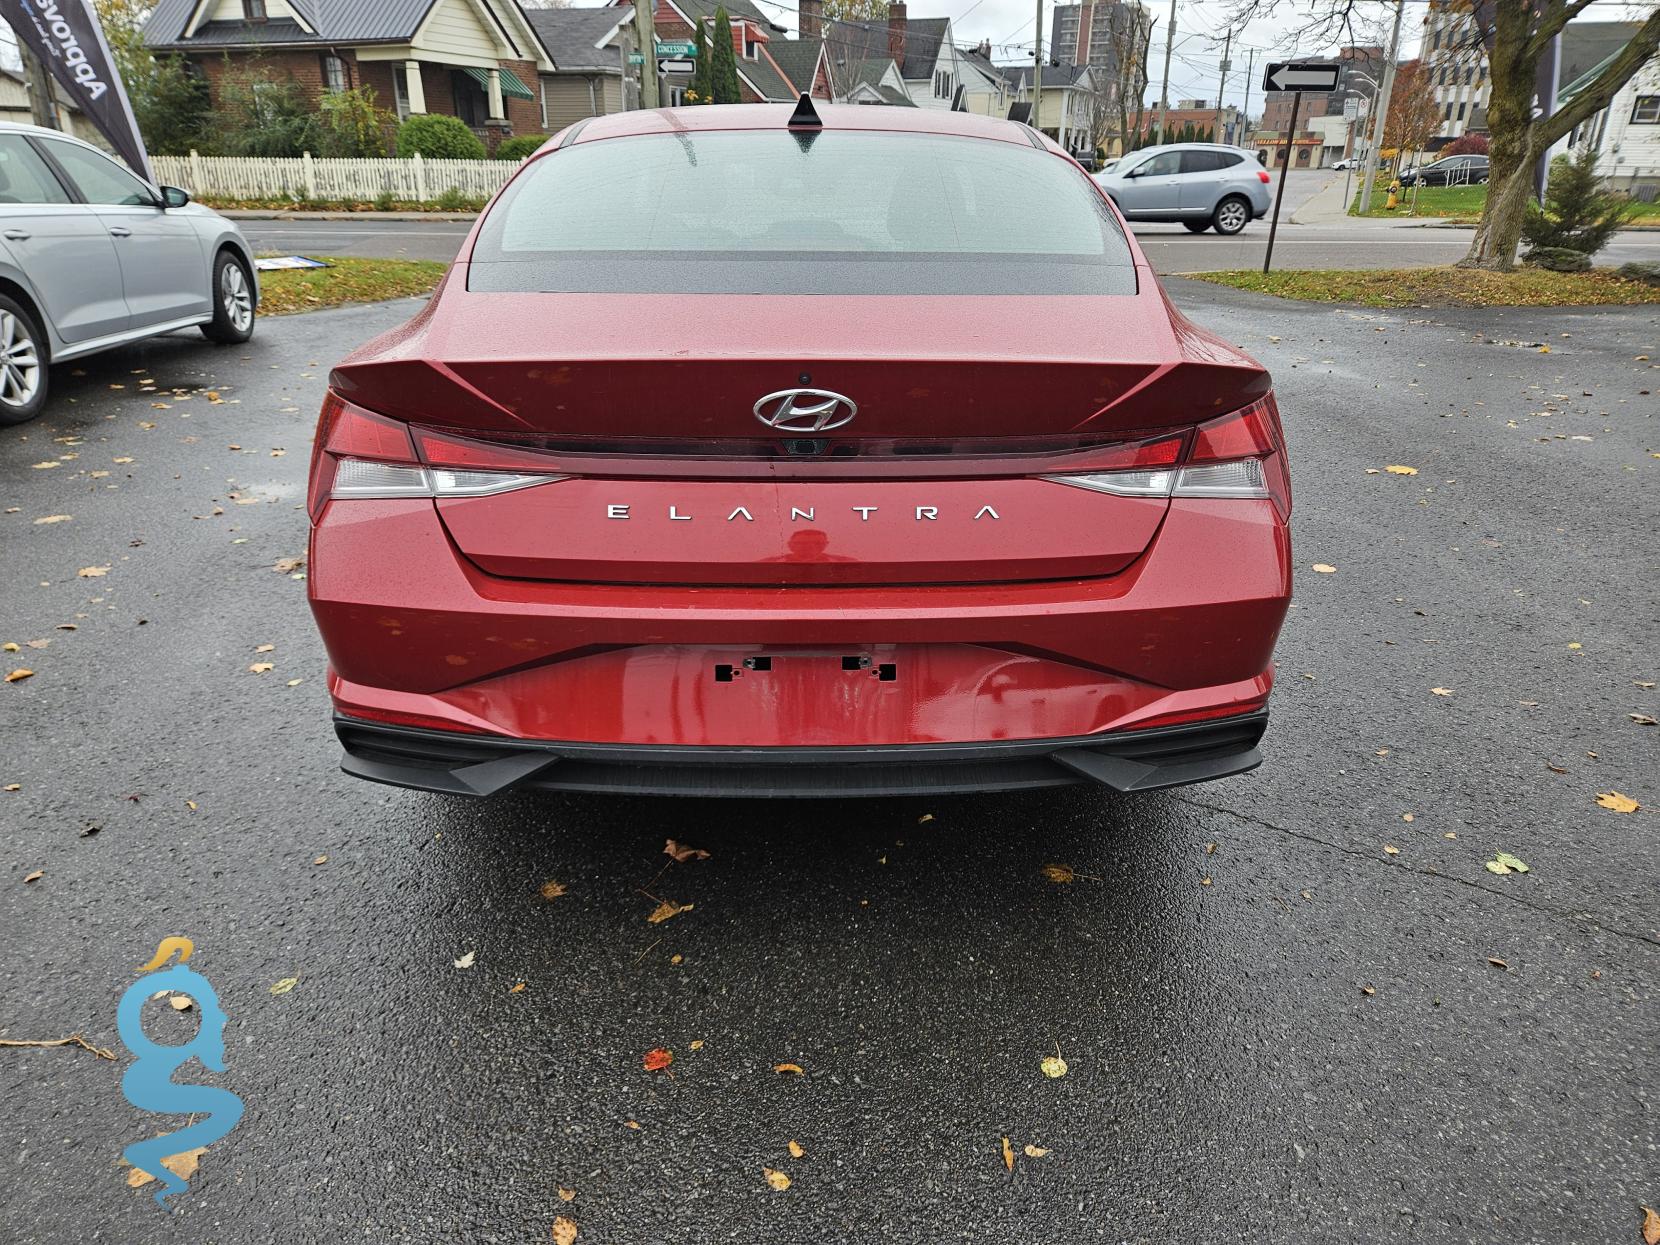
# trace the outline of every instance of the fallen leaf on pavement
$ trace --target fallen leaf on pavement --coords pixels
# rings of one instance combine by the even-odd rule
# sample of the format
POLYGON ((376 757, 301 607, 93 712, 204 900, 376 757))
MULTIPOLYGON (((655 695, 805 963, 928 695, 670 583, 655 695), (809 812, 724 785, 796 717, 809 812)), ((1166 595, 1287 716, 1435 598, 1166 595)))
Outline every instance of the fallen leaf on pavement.
POLYGON ((475 962, 475 951, 470 950, 452 962, 455 968, 460 969, 469 969, 473 967, 475 962))
POLYGON ((65 514, 59 514, 44 516, 33 520, 33 525, 48 525, 55 524, 71 520, 73 516, 65 514))
POLYGON ((1375 996, 1376 992, 1375 987, 1369 986, 1364 986, 1360 988, 1362 994, 1369 997, 1375 996))
POLYGON ((1641 807, 1638 802, 1616 791, 1610 791, 1597 794, 1596 802, 1599 806, 1620 813, 1628 814, 1636 811, 1641 807))
POLYGON ((5 682, 10 683, 20 682, 33 676, 35 672, 31 669, 23 668, 19 668, 12 671, 5 676, 5 682))
POLYGON ((266 673, 274 669, 273 663, 266 662, 252 663, 248 668, 249 672, 260 674, 266 673))
POLYGON ((59 461, 45 461, 33 464, 33 469, 48 469, 55 468, 61 465, 59 461))
MULTIPOLYGON (((705 1044, 704 1040, 700 1039, 696 1039, 689 1043, 690 1049, 695 1051, 703 1048, 705 1044)), ((672 957, 671 962, 677 961, 681 957, 672 957)))
POLYGON ((574 1200, 577 1194, 575 1190, 560 1187, 556 1190, 560 1200, 568 1203, 574 1200))
POLYGON ((784 1172, 766 1167, 762 1167, 767 1183, 776 1191, 785 1191, 791 1186, 791 1178, 784 1172))
POLYGON ((512 994, 522 993, 527 987, 525 982, 520 981, 510 988, 509 993, 512 994))
POLYGON ((1068 1064, 1058 1055, 1045 1057, 1040 1063, 1040 1067, 1044 1075, 1049 1078, 1054 1079, 1065 1076, 1068 1071, 1068 1064))
POLYGON ((1383 849, 1385 853, 1391 856, 1395 856, 1399 855, 1399 849, 1392 845, 1386 844, 1383 849))
POLYGON ((542 898, 549 901, 556 899, 566 894, 567 888, 562 884, 554 880, 548 880, 541 885, 539 892, 542 898))
POLYGON ((1311 569, 1319 573, 1335 573, 1337 569, 1334 565, 1321 563, 1317 563, 1312 565, 1311 569))
POLYGON ((7 784, 1 789, 7 792, 15 792, 21 790, 21 784, 17 783, 13 783, 7 784))
POLYGON ((1508 970, 1508 963, 1502 959, 1496 957, 1488 956, 1487 961, 1490 965, 1503 970, 1508 970))
POLYGON ((678 905, 670 901, 661 901, 656 909, 646 918, 649 923, 656 924, 661 923, 683 912, 693 910, 694 904, 678 905))
POLYGON ((1389 465, 1385 470, 1390 474, 1397 475, 1410 476, 1418 474, 1417 468, 1401 465, 1389 465))
POLYGON ((1453 695, 1452 689, 1439 687, 1430 689, 1432 694, 1445 697, 1453 695))
POLYGON ((170 997, 170 1005, 177 1011, 187 1011, 192 1008, 193 1002, 189 996, 183 995, 175 995, 170 997))
POLYGON ((106 576, 111 568, 110 566, 91 566, 80 568, 77 573, 79 577, 101 577, 106 576))
POLYGON ((671 1051, 665 1048, 656 1048, 645 1053, 642 1060, 643 1068, 648 1071, 658 1071, 668 1068, 673 1061, 673 1055, 671 1051))
POLYGON ((1660 1245, 1660 1212, 1646 1206, 1640 1206, 1643 1213, 1643 1219, 1641 1227, 1642 1239, 1645 1245, 1660 1245))
POLYGON ((674 839, 667 839, 664 852, 672 857, 676 862, 683 863, 693 859, 709 859, 711 854, 707 851, 679 844, 674 839))
POLYGON ((1036 1158, 1041 1158, 1050 1153, 1049 1149, 1039 1147, 1029 1143, 1023 1147, 1023 1152, 1027 1157, 1036 1158))
POLYGON ((305 564, 305 559, 301 556, 278 558, 272 569, 279 573, 291 573, 297 570, 305 564))
POLYGON ((1006 1169, 1012 1173, 1015 1163, 1015 1155, 1008 1136, 1004 1136, 1001 1140, 1001 1152, 1006 1169))
MULTIPOLYGON (((192 1150, 165 1157, 161 1161, 162 1165, 174 1174, 187 1180, 196 1173, 201 1156, 207 1152, 204 1146, 192 1150)), ((157 1178, 139 1168, 134 1168, 129 1174, 127 1180, 128 1187, 139 1188, 157 1178)))
POLYGON ((1070 866, 1057 864, 1047 864, 1041 870, 1042 874, 1049 880, 1056 883, 1069 883, 1075 880, 1076 874, 1070 866))
POLYGON ((803 1147, 796 1141, 792 1139, 788 1143, 788 1150, 792 1157, 798 1159, 804 1157, 805 1151, 803 1147))
POLYGON ((44 876, 44 870, 36 870, 24 876, 23 881, 26 884, 35 882, 44 876))
POLYGON ((578 1228, 574 1221, 564 1216, 559 1216, 554 1219, 552 1227, 552 1238, 556 1245, 573 1245, 578 1235, 578 1228))
POLYGON ((271 987, 269 992, 273 995, 283 995, 293 990, 298 984, 298 977, 290 977, 279 980, 271 987))
POLYGON ((1495 856, 1496 862, 1515 872, 1524 873, 1529 872, 1529 867, 1519 858, 1509 853, 1499 851, 1495 856))
POLYGON ((774 1073, 798 1075, 804 1075, 804 1070, 800 1065, 793 1063, 781 1063, 774 1065, 774 1073))
POLYGON ((1640 725, 1651 726, 1657 725, 1657 719, 1649 715, 1638 713, 1631 713, 1628 716, 1632 721, 1640 725))
POLYGON ((274 644, 267 643, 256 646, 255 653, 264 653, 273 651, 275 647, 274 644))

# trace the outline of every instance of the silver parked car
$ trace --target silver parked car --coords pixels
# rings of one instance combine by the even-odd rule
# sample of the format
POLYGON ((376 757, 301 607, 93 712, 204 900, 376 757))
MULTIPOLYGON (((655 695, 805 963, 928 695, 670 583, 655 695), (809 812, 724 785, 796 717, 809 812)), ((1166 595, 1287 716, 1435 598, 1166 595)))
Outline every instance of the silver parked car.
POLYGON ((1228 236, 1240 232, 1250 220, 1264 216, 1270 208, 1270 176, 1251 152, 1239 148, 1214 144, 1184 143, 1145 148, 1123 156, 1111 170, 1093 175, 1129 221, 1179 222, 1195 233, 1211 228, 1228 236))
POLYGON ((173 188, 151 185, 95 147, 54 130, 0 122, 0 424, 22 423, 40 413, 48 391, 48 365, 194 325, 213 342, 244 342, 252 335, 259 292, 252 255, 237 226, 173 188))

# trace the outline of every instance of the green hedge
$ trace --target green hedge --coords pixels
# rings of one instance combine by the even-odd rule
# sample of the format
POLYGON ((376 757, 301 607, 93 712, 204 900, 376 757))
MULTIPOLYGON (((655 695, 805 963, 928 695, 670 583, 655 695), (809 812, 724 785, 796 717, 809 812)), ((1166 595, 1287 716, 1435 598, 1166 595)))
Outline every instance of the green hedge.
POLYGON ((549 136, 545 134, 527 134, 506 139, 500 143, 493 154, 495 159, 519 161, 532 154, 546 142, 549 136))
POLYGON ((436 114, 418 114, 410 117, 398 128, 395 147, 399 157, 410 157, 418 153, 427 159, 483 159, 486 155, 484 145, 461 120, 454 117, 436 114))

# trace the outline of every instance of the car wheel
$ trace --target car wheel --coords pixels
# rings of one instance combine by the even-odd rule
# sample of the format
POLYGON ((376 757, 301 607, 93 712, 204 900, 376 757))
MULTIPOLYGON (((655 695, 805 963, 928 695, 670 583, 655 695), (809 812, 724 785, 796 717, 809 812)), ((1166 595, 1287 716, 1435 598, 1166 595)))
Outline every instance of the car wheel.
POLYGON ((45 404, 48 388, 48 369, 44 356, 44 335, 30 314, 13 299, 0 295, 0 425, 20 424, 36 417, 45 404))
POLYGON ((211 341, 224 344, 242 343, 250 339, 253 333, 255 314, 254 291, 253 283, 241 261, 228 250, 221 250, 216 258, 213 275, 213 320, 202 326, 202 333, 211 341))
POLYGON ((1248 203, 1242 197, 1230 196, 1223 199, 1216 209, 1211 224, 1218 233, 1224 235, 1233 235, 1239 233, 1251 219, 1251 211, 1248 203))
POLYGON ((1210 221, 1200 221, 1184 220, 1182 223, 1187 230, 1195 234, 1202 233, 1212 226, 1210 221))

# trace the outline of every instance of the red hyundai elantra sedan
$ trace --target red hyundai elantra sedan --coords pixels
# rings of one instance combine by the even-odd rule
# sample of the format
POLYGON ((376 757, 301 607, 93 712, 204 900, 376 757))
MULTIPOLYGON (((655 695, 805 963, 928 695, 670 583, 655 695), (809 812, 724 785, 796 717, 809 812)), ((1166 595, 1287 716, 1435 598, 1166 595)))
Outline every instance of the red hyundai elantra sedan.
POLYGON ((960 113, 802 103, 633 112, 580 122, 549 142, 488 206, 433 299, 412 321, 354 352, 332 374, 312 461, 310 599, 331 660, 330 687, 348 773, 408 787, 480 796, 518 787, 708 795, 816 796, 1030 788, 1085 781, 1130 791, 1212 779, 1258 765, 1276 638, 1288 605, 1290 492, 1283 434, 1266 370, 1176 312, 1107 198, 1060 148, 1024 125, 960 113))

